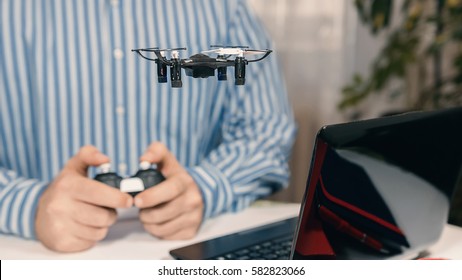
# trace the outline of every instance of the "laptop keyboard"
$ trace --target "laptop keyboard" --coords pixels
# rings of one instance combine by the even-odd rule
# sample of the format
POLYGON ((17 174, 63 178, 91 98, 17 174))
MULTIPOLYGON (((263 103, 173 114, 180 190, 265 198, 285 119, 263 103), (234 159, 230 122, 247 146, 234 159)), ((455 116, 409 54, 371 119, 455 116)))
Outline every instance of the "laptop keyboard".
POLYGON ((267 241, 244 248, 221 255, 212 259, 223 260, 285 260, 289 259, 292 243, 292 236, 286 236, 288 237, 278 238, 273 240, 267 241))

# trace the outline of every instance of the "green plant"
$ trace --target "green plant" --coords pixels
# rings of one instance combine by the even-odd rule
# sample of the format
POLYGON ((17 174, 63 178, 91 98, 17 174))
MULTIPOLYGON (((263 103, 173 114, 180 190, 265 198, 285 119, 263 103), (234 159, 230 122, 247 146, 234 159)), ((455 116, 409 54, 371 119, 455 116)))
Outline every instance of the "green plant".
MULTIPOLYGON (((462 0, 406 0, 396 1, 401 4, 399 17, 400 21, 396 26, 391 24, 391 19, 393 12, 394 0, 355 0, 355 4, 360 20, 369 27, 372 34, 378 34, 384 30, 388 30, 388 39, 371 65, 370 74, 366 77, 356 74, 350 83, 342 89, 342 100, 338 105, 340 109, 354 108, 372 94, 386 94, 390 99, 402 94, 411 95, 406 97, 407 103, 404 111, 434 109, 462 105, 462 0), (417 80, 413 94, 406 85, 399 90, 386 90, 392 80, 404 80, 409 82, 406 78, 412 68, 417 69, 412 78, 417 80)), ((462 227, 462 181, 461 181, 452 201, 451 209, 449 215, 449 222, 462 227)), ((361 112, 356 111, 354 117, 360 117, 361 112)))
POLYGON ((433 109, 454 106, 460 106, 462 102, 462 0, 400 0, 400 23, 391 27, 391 22, 393 11, 393 0, 355 0, 355 5, 361 22, 369 26, 372 34, 378 34, 385 30, 389 32, 388 39, 371 65, 370 74, 366 77, 356 74, 350 83, 342 89, 342 99, 338 106, 341 110, 354 107, 373 94, 385 94, 392 98, 402 94, 409 94, 409 89, 403 88, 398 91, 386 90, 391 80, 405 80, 412 67, 420 69, 416 77, 419 81, 415 96, 407 99, 407 110, 433 109), (442 65, 446 61, 452 62, 448 70, 442 65))

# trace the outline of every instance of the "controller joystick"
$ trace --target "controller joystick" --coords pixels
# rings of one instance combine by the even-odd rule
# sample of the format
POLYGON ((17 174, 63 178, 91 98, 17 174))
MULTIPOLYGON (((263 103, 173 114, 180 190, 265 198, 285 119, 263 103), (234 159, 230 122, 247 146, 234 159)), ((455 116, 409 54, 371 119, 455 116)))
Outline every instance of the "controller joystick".
POLYGON ((140 163, 140 168, 137 172, 133 177, 134 178, 140 178, 143 182, 144 187, 145 185, 145 189, 149 188, 156 185, 165 180, 165 178, 160 171, 159 171, 155 169, 151 168, 151 163, 147 162, 148 161, 144 161, 140 163))
POLYGON ((96 175, 94 179, 101 182, 106 184, 115 188, 119 188, 120 184, 120 183, 123 179, 123 178, 114 172, 111 172, 111 167, 110 163, 104 163, 106 164, 102 164, 99 168, 100 169, 100 173, 96 175))
POLYGON ((165 178, 160 171, 152 168, 150 163, 146 161, 140 162, 140 168, 137 173, 133 176, 129 178, 123 178, 114 172, 110 172, 110 165, 109 163, 101 165, 99 168, 101 173, 97 174, 94 179, 98 181, 119 189, 123 192, 129 193, 130 195, 134 196, 148 188, 152 187, 165 180, 165 178))

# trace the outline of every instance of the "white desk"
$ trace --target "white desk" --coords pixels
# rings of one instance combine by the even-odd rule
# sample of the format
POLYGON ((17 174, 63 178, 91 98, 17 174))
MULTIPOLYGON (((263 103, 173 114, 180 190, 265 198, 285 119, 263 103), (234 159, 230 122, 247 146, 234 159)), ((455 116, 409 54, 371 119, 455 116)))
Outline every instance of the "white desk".
MULTIPOLYGON (((198 234, 194 239, 183 241, 168 241, 160 240, 146 233, 136 218, 121 218, 111 229, 106 239, 93 248, 84 252, 65 254, 57 253, 50 251, 37 242, 0 234, 0 259, 122 259, 170 259, 169 250, 211 238, 295 216, 299 213, 299 204, 289 204, 257 203, 257 204, 237 214, 226 214, 207 221, 203 224, 198 234)), ((454 259, 462 259, 462 228, 448 225, 444 229, 442 237, 429 251, 429 257, 438 257, 454 259)))
POLYGON ((136 217, 136 208, 133 213, 124 214, 132 218, 122 217, 116 224, 112 226, 108 234, 107 238, 92 248, 83 252, 66 254, 56 253, 49 250, 36 241, 25 240, 14 236, 0 235, 0 259, 170 259, 169 250, 197 242, 229 233, 280 220, 298 215, 299 209, 299 204, 279 204, 260 202, 241 212, 234 214, 226 214, 206 221, 202 226, 198 234, 195 238, 183 241, 167 241, 158 239, 145 232, 140 223, 136 217))

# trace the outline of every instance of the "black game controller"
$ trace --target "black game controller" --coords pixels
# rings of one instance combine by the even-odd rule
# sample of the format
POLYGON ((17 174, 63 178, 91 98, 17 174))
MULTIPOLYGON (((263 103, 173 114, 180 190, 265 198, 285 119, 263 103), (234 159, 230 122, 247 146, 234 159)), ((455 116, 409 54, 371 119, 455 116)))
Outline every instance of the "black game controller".
POLYGON ((134 196, 146 189, 150 188, 165 180, 165 178, 160 171, 152 168, 150 163, 146 161, 140 162, 140 168, 137 173, 133 176, 128 178, 123 178, 116 173, 110 171, 111 165, 107 163, 100 166, 99 165, 100 173, 93 178, 98 181, 119 189, 123 192, 129 193, 130 195, 134 196))

